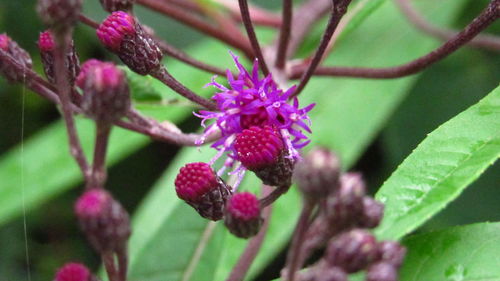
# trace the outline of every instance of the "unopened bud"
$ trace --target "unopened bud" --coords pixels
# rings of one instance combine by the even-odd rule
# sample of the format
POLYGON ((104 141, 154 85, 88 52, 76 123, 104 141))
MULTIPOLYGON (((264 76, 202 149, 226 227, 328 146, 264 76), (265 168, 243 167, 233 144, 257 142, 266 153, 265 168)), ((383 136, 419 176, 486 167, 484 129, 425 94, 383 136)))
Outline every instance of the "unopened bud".
MULTIPOLYGON (((55 83, 54 66, 54 51, 56 46, 55 43, 54 38, 51 32, 48 30, 39 34, 38 46, 40 51, 41 59, 47 79, 52 83, 55 83)), ((71 85, 73 85, 78 74, 80 70, 79 59, 75 49, 73 41, 72 41, 68 49, 65 62, 65 66, 67 70, 71 85)))
POLYGON ((113 12, 122 10, 123 11, 127 11, 131 10, 135 2, 135 0, 100 0, 100 2, 105 11, 112 13, 113 12))
POLYGON ((130 107, 130 98, 129 89, 125 74, 112 63, 100 62, 93 60, 82 65, 82 69, 77 79, 77 84, 83 88, 83 99, 82 108, 89 117, 99 121, 110 122, 117 120, 124 116, 128 111, 130 107))
POLYGON ((161 62, 163 55, 156 42, 143 30, 141 26, 133 16, 123 11, 114 12, 103 21, 97 30, 97 35, 100 41, 110 50, 117 54, 124 63, 132 70, 142 75, 146 75, 156 72, 162 66, 161 62))
POLYGON ((236 135, 236 139, 234 143, 234 147, 237 153, 237 157, 244 167, 253 172, 262 180, 264 184, 272 186, 289 186, 291 183, 291 178, 293 170, 293 161, 287 155, 283 140, 279 132, 269 126, 261 127, 252 126, 251 128, 243 130, 243 132, 236 135))
POLYGON ((99 253, 120 251, 125 248, 128 239, 130 235, 130 226, 128 214, 118 201, 112 198, 111 194, 104 190, 99 188, 95 188, 85 192, 77 201, 75 205, 75 211, 82 229, 86 235, 90 243, 95 249, 99 253))
POLYGON ((77 21, 82 8, 82 0, 38 0, 37 11, 40 17, 45 24, 57 30, 62 29, 73 26, 77 21))
POLYGON ((247 192, 240 193, 236 193, 228 200, 225 213, 224 222, 229 231, 238 237, 243 238, 248 238, 257 234, 259 231, 263 221, 261 217, 261 212, 259 200, 257 198, 254 194, 247 192))
POLYGON ((324 197, 338 189, 339 184, 340 162, 337 156, 329 150, 325 148, 315 148, 304 157, 301 161, 297 163, 294 173, 294 176, 301 191, 307 196, 314 198, 320 198, 324 197))
POLYGON ((30 69, 32 68, 32 61, 30 55, 23 49, 13 40, 9 36, 5 34, 0 34, 0 49, 9 57, 16 62, 17 65, 12 64, 12 62, 4 59, 0 59, 0 74, 4 76, 10 83, 19 83, 24 80, 25 76, 24 72, 25 68, 30 69))
POLYGON ((397 270, 395 266, 389 263, 381 262, 382 263, 377 263, 370 266, 367 272, 366 279, 366 281, 397 281, 398 279, 398 275, 397 270))
POLYGON ((397 268, 399 268, 403 262, 404 258, 406 254, 406 249, 397 242, 393 241, 383 241, 378 244, 379 259, 383 262, 388 263, 393 265, 397 268))
POLYGON ((374 228, 379 225, 380 221, 382 220, 384 209, 384 205, 369 197, 365 197, 363 200, 363 216, 360 220, 360 227, 367 228, 374 228))
POLYGON ((355 173, 348 173, 341 176, 339 189, 333 194, 329 196, 327 204, 327 217, 331 225, 335 225, 336 228, 348 229, 359 225, 359 221, 362 220, 363 214, 363 200, 365 193, 365 187, 362 179, 360 175, 355 173))
POLYGON ((352 230, 339 236, 329 243, 325 257, 328 264, 342 268, 348 273, 353 273, 365 268, 376 259, 378 253, 377 250, 377 243, 375 237, 366 231, 360 230, 352 230))
POLYGON ((223 216, 227 198, 231 193, 229 188, 208 164, 200 162, 196 163, 190 163, 181 168, 176 178, 175 182, 176 192, 179 197, 190 205, 203 217, 215 221, 220 220, 223 216))
POLYGON ((82 264, 78 263, 67 263, 62 267, 58 270, 55 276, 54 281, 92 281, 97 280, 90 272, 87 267, 82 264))

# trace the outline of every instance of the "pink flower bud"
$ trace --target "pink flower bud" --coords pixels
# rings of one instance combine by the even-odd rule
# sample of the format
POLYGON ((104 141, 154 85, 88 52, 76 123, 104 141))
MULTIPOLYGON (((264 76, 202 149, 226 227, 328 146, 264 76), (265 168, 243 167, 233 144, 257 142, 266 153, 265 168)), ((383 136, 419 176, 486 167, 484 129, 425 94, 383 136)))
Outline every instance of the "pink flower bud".
POLYGON ((93 276, 87 268, 87 267, 79 263, 67 263, 57 271, 54 281, 90 281, 94 280, 93 276))
POLYGON ((176 178, 175 183, 176 191, 178 196, 194 208, 201 216, 214 221, 219 220, 223 217, 224 209, 227 198, 231 193, 231 192, 227 185, 220 179, 209 165, 201 162, 190 163, 181 168, 176 178))
POLYGON ((13 40, 9 36, 5 34, 0 34, 0 48, 4 53, 6 55, 16 62, 14 65, 10 60, 0 58, 0 74, 6 78, 10 83, 21 82, 24 80, 24 71, 26 68, 31 69, 32 67, 32 61, 30 55, 23 49, 13 40))
POLYGON ((225 213, 224 222, 229 231, 238 237, 243 238, 248 238, 255 235, 259 232, 263 220, 261 216, 260 202, 254 194, 247 192, 240 193, 236 193, 228 200, 225 213))

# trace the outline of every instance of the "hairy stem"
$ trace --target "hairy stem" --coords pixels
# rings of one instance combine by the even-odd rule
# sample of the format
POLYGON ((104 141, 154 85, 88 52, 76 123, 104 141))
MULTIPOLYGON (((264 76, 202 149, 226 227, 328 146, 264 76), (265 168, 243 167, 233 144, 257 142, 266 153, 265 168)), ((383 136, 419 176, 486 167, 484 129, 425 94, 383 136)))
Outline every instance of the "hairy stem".
POLYGON ((346 12, 351 0, 333 0, 333 5, 331 15, 326 29, 321 40, 319 45, 314 55, 312 60, 308 66, 306 70, 302 75, 298 86, 294 93, 293 92, 292 97, 299 95, 302 90, 304 89, 320 62, 332 36, 334 33, 341 19, 346 12))
MULTIPOLYGON (((489 26, 499 17, 500 12, 499 10, 500 0, 495 0, 490 2, 486 9, 459 33, 454 37, 433 51, 419 58, 405 64, 399 66, 380 68, 344 67, 320 67, 314 71, 314 75, 319 76, 338 76, 364 78, 383 79, 398 78, 414 74, 443 59, 464 45, 489 26)), ((291 79, 296 79, 305 75, 305 65, 294 67, 290 76, 291 79)))
POLYGON ((292 20, 292 10, 293 6, 292 4, 292 0, 283 0, 282 23, 280 30, 280 35, 277 50, 275 65, 278 69, 283 69, 285 66, 287 51, 290 39, 291 28, 292 20))
POLYGON ((76 129, 73 116, 73 112, 71 107, 72 103, 70 97, 72 87, 69 82, 67 70, 65 66, 66 55, 71 39, 71 28, 66 29, 68 30, 56 33, 56 45, 54 59, 54 63, 56 83, 61 103, 62 114, 66 125, 69 141, 71 154, 76 160, 85 179, 89 179, 89 169, 87 161, 82 148, 80 142, 76 129))
POLYGON ((178 81, 167 71, 165 67, 161 67, 161 68, 152 74, 151 75, 162 82, 173 90, 179 94, 196 103, 210 110, 217 110, 215 103, 198 95, 187 88, 183 84, 178 81))
MULTIPOLYGON (((458 32, 457 31, 439 27, 434 25, 426 20, 412 5, 409 0, 396 0, 395 2, 401 11, 414 26, 427 33, 443 40, 448 40, 456 36, 458 32)), ((496 36, 488 35, 482 35, 480 34, 467 43, 467 45, 478 48, 482 48, 487 49, 494 51, 500 51, 500 38, 496 36)))
POLYGON ((254 53, 258 60, 261 68, 264 75, 269 75, 269 70, 264 59, 261 48, 252 23, 250 16, 247 0, 238 0, 242 18, 248 36, 254 53))

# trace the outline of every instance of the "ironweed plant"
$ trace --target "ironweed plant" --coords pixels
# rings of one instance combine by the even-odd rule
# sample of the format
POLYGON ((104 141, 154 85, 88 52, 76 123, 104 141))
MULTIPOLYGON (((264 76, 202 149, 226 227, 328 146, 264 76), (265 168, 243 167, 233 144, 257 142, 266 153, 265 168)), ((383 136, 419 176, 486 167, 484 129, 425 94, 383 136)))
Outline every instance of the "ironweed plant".
MULTIPOLYGON (((39 34, 38 47, 45 78, 34 71, 31 56, 6 34, 0 34, 0 72, 7 81, 21 84, 58 106, 64 121, 71 155, 77 163, 86 186, 74 204, 75 217, 90 246, 101 258, 105 271, 102 277, 111 281, 142 280, 220 280, 237 281, 256 276, 251 270, 255 261, 261 267, 290 239, 280 279, 290 281, 346 281, 350 274, 363 273, 351 277, 370 281, 422 280, 500 280, 498 266, 468 262, 467 246, 477 247, 477 236, 500 237, 500 226, 496 224, 475 225, 411 237, 402 245, 398 241, 443 208, 500 156, 500 90, 496 90, 431 133, 398 168, 373 198, 368 195, 361 173, 345 171, 348 165, 332 149, 336 145, 323 140, 323 147, 314 142, 313 121, 330 122, 312 117, 317 110, 328 119, 330 107, 304 96, 313 76, 319 82, 338 77, 369 79, 391 79, 412 75, 447 57, 465 45, 499 51, 500 40, 493 36, 479 34, 500 18, 500 0, 491 0, 474 19, 460 31, 445 30, 431 25, 415 10, 409 0, 395 0, 402 13, 419 28, 443 40, 439 47, 405 64, 382 68, 331 66, 323 60, 335 56, 335 45, 384 0, 305 0, 299 3, 283 0, 280 13, 255 6, 247 1, 157 0, 99 0, 108 15, 100 24, 82 13, 82 0, 38 0, 36 10, 47 29, 39 34), (171 223, 182 226, 182 230, 196 229, 196 238, 183 240, 194 245, 176 245, 177 238, 191 233, 161 232, 162 225, 154 218, 145 223, 131 223, 128 212, 106 188, 108 146, 111 132, 116 126, 161 141, 210 153, 212 157, 194 156, 170 173, 168 197, 176 194, 175 204, 185 204, 171 223), (176 20, 224 44, 234 65, 213 65, 176 48, 142 23, 133 11, 137 4, 176 20), (136 108, 134 91, 152 81, 141 76, 149 76, 181 96, 201 123, 202 133, 187 133, 180 130, 173 120, 159 120, 149 117, 136 108), (100 43, 125 65, 93 59, 80 63, 77 48, 82 42, 74 41, 73 33, 77 24, 93 28, 100 43), (199 93, 171 75, 168 65, 172 59, 214 75, 206 84, 211 96, 199 93), (96 125, 92 158, 85 155, 74 116, 84 116, 96 125), (301 51, 307 38, 325 18, 326 24, 313 51, 304 55, 301 51), (279 205, 288 195, 293 184, 300 192, 300 201, 279 205), (189 247, 191 258, 176 253, 176 247, 189 247), (273 30, 275 37, 269 40, 256 33, 273 30), (269 226, 278 221, 278 232, 268 233, 269 226), (174 237, 163 241, 155 231, 174 237), (163 269, 180 266, 181 274, 163 269), (156 227, 140 229, 151 222, 156 227), (244 188, 245 182, 254 187, 244 188)), ((101 279, 83 264, 69 261, 54 274, 54 281, 88 281, 101 279)), ((495 252, 472 252, 471 259, 493 257, 495 252)), ((159 209, 149 208, 138 216, 162 216, 159 209)), ((151 206, 161 207, 162 197, 149 198, 151 206)), ((334 95, 335 83, 330 90, 319 95, 334 95)))

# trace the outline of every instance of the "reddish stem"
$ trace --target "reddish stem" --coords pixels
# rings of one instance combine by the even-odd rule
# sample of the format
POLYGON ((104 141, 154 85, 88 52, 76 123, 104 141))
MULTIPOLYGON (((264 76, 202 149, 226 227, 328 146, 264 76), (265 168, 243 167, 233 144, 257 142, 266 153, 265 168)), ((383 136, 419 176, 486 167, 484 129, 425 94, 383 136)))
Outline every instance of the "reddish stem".
POLYGON ((280 35, 277 50, 275 65, 278 69, 283 69, 285 66, 287 50, 289 44, 291 31, 292 17, 292 0, 283 0, 282 23, 280 31, 280 35))

